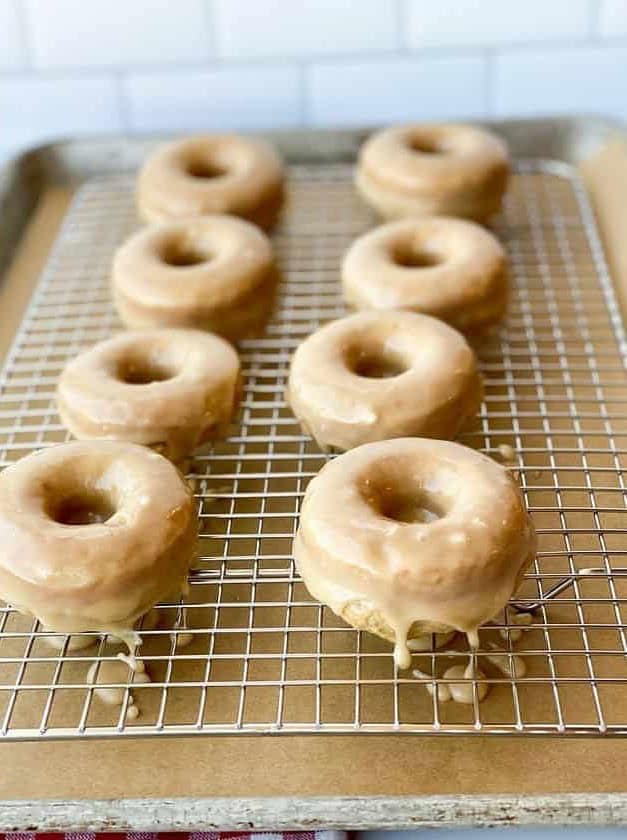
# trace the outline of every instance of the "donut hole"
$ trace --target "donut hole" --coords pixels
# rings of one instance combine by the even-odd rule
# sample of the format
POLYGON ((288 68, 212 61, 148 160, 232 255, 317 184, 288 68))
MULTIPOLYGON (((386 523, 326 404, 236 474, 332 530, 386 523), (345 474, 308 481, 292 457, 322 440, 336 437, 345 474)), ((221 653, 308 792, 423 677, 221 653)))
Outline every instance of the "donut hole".
POLYGON ((348 350, 345 359, 348 369, 357 376, 372 379, 384 379, 398 377, 409 369, 407 362, 400 353, 384 346, 378 347, 353 347, 348 350))
POLYGON ((49 517, 60 524, 67 525, 87 525, 107 522, 116 512, 116 507, 108 494, 100 490, 94 489, 84 489, 50 501, 47 507, 49 517))
POLYGON ((190 242, 180 238, 176 238, 167 242, 163 248, 160 255, 161 259, 166 265, 174 267, 187 267, 194 266, 209 262, 214 258, 214 254, 200 242, 190 242))
POLYGON ((445 517, 445 511, 440 501, 422 487, 416 486, 411 483, 403 485, 398 476, 392 478, 365 482, 363 494, 370 507, 380 516, 393 521, 405 524, 414 524, 419 523, 428 524, 445 517))
POLYGON ((192 158, 187 163, 185 170, 187 174, 194 178, 206 180, 219 178, 227 175, 227 169, 214 161, 201 158, 192 158))
POLYGON ((447 153, 448 151, 441 141, 437 141, 433 138, 422 136, 412 136, 407 142, 407 146, 412 151, 424 155, 442 155, 447 153))
POLYGON ((410 242, 404 242, 396 245, 392 251, 392 258, 394 263, 399 267, 415 269, 418 268, 431 268, 440 265, 443 261, 442 256, 429 248, 410 242))
POLYGON ((160 360, 141 357, 127 357, 119 362, 115 374, 117 379, 122 382, 129 385, 145 385, 170 380, 176 375, 175 371, 160 360))

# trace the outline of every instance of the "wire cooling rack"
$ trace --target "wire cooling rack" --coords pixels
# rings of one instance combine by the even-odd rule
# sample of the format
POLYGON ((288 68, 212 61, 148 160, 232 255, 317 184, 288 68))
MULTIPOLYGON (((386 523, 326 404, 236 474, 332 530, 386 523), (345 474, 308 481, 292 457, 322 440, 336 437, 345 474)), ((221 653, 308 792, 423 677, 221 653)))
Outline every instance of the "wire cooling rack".
MULTIPOLYGON (((186 603, 192 643, 176 647, 181 603, 161 604, 157 628, 144 629, 141 653, 152 682, 136 686, 130 670, 124 682, 122 707, 103 706, 87 680, 88 666, 114 659, 120 647, 93 634, 93 646, 75 651, 68 637, 55 637, 60 649, 50 647, 50 635, 36 622, 0 604, 0 734, 6 739, 48 737, 271 732, 377 732, 533 734, 627 734, 627 642, 622 610, 625 602, 626 498, 622 461, 627 451, 626 351, 622 326, 587 197, 571 168, 555 162, 521 162, 496 227, 509 252, 514 287, 507 325, 477 346, 486 380, 485 401, 475 425, 464 434, 463 441, 499 459, 511 446, 523 491, 539 532, 539 553, 517 597, 518 609, 534 610, 534 625, 518 640, 513 605, 497 625, 481 629, 482 652, 497 644, 524 657, 526 676, 507 676, 479 653, 479 665, 491 690, 486 699, 466 706, 442 702, 409 672, 396 672, 389 643, 349 628, 309 596, 294 570, 290 548, 306 483, 326 458, 297 425, 283 399, 290 352, 318 325, 343 313, 337 273, 342 253, 374 221, 355 196, 348 164, 302 165, 291 167, 289 209, 274 240, 285 275, 275 317, 262 338, 242 344, 245 390, 241 414, 228 439, 195 457, 191 477, 195 479, 201 520, 200 556, 186 603), (141 714, 129 720, 131 695, 141 714)), ((78 192, 0 378, 0 465, 6 465, 34 450, 67 439, 54 409, 53 391, 60 368, 70 356, 120 327, 109 302, 108 277, 113 249, 136 227, 130 176, 91 180, 78 192)), ((416 667, 440 680, 443 670, 468 656, 460 642, 453 650, 431 650, 414 657, 416 667)))

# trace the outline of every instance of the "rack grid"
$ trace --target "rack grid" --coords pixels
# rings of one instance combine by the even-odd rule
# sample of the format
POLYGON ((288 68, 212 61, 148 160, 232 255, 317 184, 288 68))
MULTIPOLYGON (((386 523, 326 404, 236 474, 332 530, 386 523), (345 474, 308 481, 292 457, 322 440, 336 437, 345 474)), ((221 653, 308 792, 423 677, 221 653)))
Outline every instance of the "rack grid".
MULTIPOLYGON (((476 344, 487 387, 481 414, 460 440, 498 459, 512 446, 521 485, 539 533, 539 555, 501 621, 481 629, 478 663, 491 687, 487 699, 467 706, 438 702, 410 672, 395 671, 390 644, 348 627, 309 596, 293 567, 291 544, 306 483, 327 458, 300 429, 283 398, 290 353, 316 326, 344 313, 338 282, 340 258, 351 241, 375 223, 353 191, 351 165, 341 163, 291 165, 289 207, 274 240, 284 277, 274 318, 263 337, 240 345, 245 384, 241 413, 228 438, 194 456, 190 477, 195 483, 201 520, 200 552, 185 602, 193 643, 177 648, 182 603, 160 604, 158 627, 143 629, 141 655, 153 681, 135 686, 129 669, 122 707, 108 708, 96 699, 86 677, 90 664, 114 659, 120 647, 92 633, 93 646, 75 651, 68 637, 56 636, 59 649, 50 646, 50 634, 35 621, 0 603, 0 739, 183 734, 409 732, 424 734, 627 734, 627 635, 622 613, 627 595, 626 489, 622 463, 627 451, 626 347, 622 324, 586 193, 574 170, 561 162, 520 160, 496 231, 510 253, 513 293, 507 324, 476 344), (483 655, 495 644, 524 657, 528 673, 513 677, 497 671, 483 655), (516 611, 533 611, 534 625, 516 641, 516 611), (134 720, 126 719, 131 693, 141 714, 134 720)), ((109 298, 108 276, 113 250, 136 227, 131 176, 124 174, 91 179, 77 193, 0 376, 0 467, 30 452, 68 439, 54 409, 54 387, 62 365, 76 352, 120 328, 109 298)), ((461 644, 415 655, 415 666, 439 679, 445 669, 468 655, 461 644)))

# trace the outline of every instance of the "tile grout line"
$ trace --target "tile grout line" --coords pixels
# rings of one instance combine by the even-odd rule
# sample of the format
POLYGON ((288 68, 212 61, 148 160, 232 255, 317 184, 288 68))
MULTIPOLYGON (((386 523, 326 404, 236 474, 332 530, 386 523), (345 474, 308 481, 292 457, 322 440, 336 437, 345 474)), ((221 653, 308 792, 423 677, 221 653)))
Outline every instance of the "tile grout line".
POLYGON ((217 15, 213 0, 204 0, 203 5, 203 15, 205 22, 207 46, 207 61, 218 58, 220 52, 217 23, 217 15))
MULTIPOLYGON (((322 66, 362 63, 376 65, 391 61, 423 61, 468 59, 485 56, 487 50, 492 50, 496 54, 518 55, 540 53, 551 55, 555 49, 576 52, 588 49, 601 50, 618 50, 627 48, 627 34, 594 40, 584 37, 576 39, 553 39, 545 41, 503 42, 497 45, 478 42, 471 45, 448 45, 436 47, 427 46, 419 48, 400 47, 395 50, 371 50, 339 52, 335 54, 313 53, 300 57, 309 67, 314 64, 322 66)), ((222 72, 234 69, 293 68, 299 58, 283 53, 271 56, 259 56, 242 58, 214 55, 205 60, 181 61, 162 63, 156 61, 94 64, 90 65, 52 65, 34 68, 30 54, 32 50, 27 27, 19 16, 20 24, 30 64, 24 68, 0 70, 0 78, 55 78, 62 79, 79 77, 100 76, 116 71, 141 75, 156 75, 165 73, 174 75, 192 72, 222 72)))
POLYGON ((12 2, 18 26, 19 39, 21 44, 21 49, 23 56, 23 69, 34 70, 33 53, 26 5, 18 0, 12 0, 12 2))
POLYGON ((588 38, 591 44, 598 46, 603 43, 603 38, 601 34, 601 2, 604 0, 588 0, 588 38))

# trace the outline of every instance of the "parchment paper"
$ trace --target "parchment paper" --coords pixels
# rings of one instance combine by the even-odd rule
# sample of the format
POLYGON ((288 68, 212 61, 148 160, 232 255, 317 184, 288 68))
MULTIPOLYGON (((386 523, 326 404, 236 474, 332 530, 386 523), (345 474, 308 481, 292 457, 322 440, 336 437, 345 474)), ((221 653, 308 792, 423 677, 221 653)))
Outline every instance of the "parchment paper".
MULTIPOLYGON (((389 795, 584 792, 614 792, 626 789, 627 743, 619 740, 571 740, 530 738, 422 737, 398 735, 329 737, 315 736, 245 737, 202 737, 171 739, 12 743, 0 745, 0 796, 5 799, 72 798, 106 799, 121 797, 339 795, 389 795)), ((50 191, 43 198, 0 294, 0 353, 5 353, 70 196, 62 191, 50 191)), ((627 243, 621 217, 627 194, 627 156, 609 148, 584 169, 592 191, 601 218, 615 276, 627 279, 627 243)))

